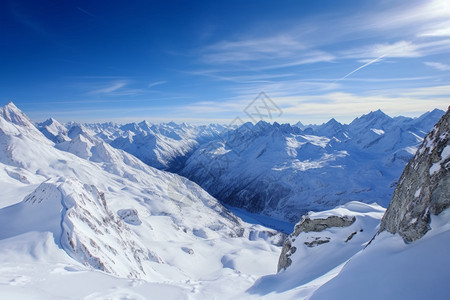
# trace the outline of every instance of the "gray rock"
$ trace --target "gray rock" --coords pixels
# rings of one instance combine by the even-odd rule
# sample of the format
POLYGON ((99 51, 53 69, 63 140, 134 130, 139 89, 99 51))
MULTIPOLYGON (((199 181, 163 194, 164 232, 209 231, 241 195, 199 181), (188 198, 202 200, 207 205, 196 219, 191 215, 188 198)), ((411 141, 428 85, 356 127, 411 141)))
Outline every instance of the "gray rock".
MULTIPOLYGON (((335 216, 331 216, 325 219, 310 219, 308 215, 304 215, 299 223, 297 223, 292 234, 285 240, 279 260, 278 265, 278 272, 283 269, 285 269, 291 265, 292 261, 289 257, 296 251, 296 247, 292 247, 292 242, 303 232, 320 232, 328 228, 337 227, 347 227, 351 225, 355 222, 356 218, 354 217, 342 216, 344 217, 335 216)), ((308 247, 312 247, 327 243, 330 241, 330 238, 317 238, 310 242, 305 243, 308 247)))
POLYGON ((122 209, 117 211, 118 216, 125 222, 132 225, 141 225, 142 223, 143 222, 139 219, 138 212, 136 209, 122 209))
POLYGON ((407 165, 400 178, 399 183, 395 191, 391 202, 381 222, 380 228, 379 232, 386 231, 394 234, 397 233, 407 242, 411 242, 420 238, 430 230, 430 214, 437 215, 450 206, 450 142, 449 138, 450 132, 450 110, 445 114, 426 137, 414 157, 407 165))

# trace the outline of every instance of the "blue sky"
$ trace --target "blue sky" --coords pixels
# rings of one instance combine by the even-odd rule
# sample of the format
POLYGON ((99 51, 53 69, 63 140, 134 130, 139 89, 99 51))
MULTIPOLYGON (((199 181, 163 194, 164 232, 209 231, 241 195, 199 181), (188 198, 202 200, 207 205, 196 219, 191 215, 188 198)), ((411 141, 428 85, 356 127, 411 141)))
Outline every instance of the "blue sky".
POLYGON ((344 0, 296 1, 16 1, 2 1, 0 15, 0 105, 12 101, 35 121, 53 117, 62 121, 72 120, 86 122, 112 120, 121 123, 146 119, 151 122, 182 121, 196 123, 229 122, 237 117, 243 120, 249 119, 244 110, 263 91, 283 113, 274 115, 272 121, 287 122, 321 123, 333 117, 347 123, 357 116, 380 108, 388 114, 414 116, 434 108, 446 109, 450 102, 450 4, 449 0, 407 1, 384 0, 376 1, 344 0))

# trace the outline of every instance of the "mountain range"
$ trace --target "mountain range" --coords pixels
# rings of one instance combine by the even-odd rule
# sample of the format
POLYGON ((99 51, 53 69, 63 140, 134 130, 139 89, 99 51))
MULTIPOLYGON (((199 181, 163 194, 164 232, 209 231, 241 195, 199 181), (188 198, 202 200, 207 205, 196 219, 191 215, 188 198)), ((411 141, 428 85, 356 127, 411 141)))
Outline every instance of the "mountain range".
POLYGON ((195 182, 224 204, 291 223, 295 223, 304 213, 332 208, 350 201, 375 202, 385 207, 389 204, 397 180, 407 162, 411 159, 425 135, 445 112, 436 109, 417 118, 397 117, 393 118, 378 110, 357 118, 349 124, 342 124, 333 119, 321 125, 311 126, 259 122, 255 124, 247 123, 237 128, 217 125, 199 126, 172 123, 160 124, 151 124, 146 121, 121 125, 111 123, 97 124, 83 124, 70 123, 63 125, 52 119, 36 125, 44 134, 55 142, 60 149, 79 148, 71 150, 82 156, 88 156, 85 144, 91 139, 95 139, 132 154, 152 167, 177 173, 195 182), (83 141, 73 140, 74 135, 85 137, 83 141))
POLYGON ((219 125, 153 124, 145 122, 120 125, 112 123, 96 124, 60 123, 53 118, 41 123, 34 123, 12 103, 0 108, 0 282, 0 297, 6 299, 211 299, 215 298, 278 299, 338 299, 422 298, 430 295, 436 299, 446 299, 445 282, 450 264, 446 250, 449 240, 449 223, 450 112, 435 110, 416 118, 389 117, 380 110, 361 116, 349 124, 342 124, 333 119, 324 124, 311 126, 259 122, 231 128, 219 125), (284 221, 296 223, 294 229, 282 228, 289 236, 274 229, 284 221))

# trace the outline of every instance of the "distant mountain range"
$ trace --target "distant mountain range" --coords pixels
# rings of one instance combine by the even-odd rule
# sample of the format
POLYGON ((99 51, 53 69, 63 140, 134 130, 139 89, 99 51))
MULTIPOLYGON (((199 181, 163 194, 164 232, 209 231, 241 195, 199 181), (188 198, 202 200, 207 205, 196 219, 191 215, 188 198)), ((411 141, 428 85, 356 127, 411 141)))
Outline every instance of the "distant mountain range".
POLYGON ((333 119, 321 125, 284 124, 260 122, 256 124, 247 123, 237 128, 230 128, 216 124, 200 126, 170 123, 162 124, 151 124, 146 121, 121 125, 111 123, 95 124, 84 124, 70 123, 63 125, 52 119, 36 125, 43 134, 57 144, 57 148, 75 153, 84 158, 91 157, 94 161, 96 153, 88 153, 94 139, 130 153, 149 165, 159 169, 178 173, 194 181, 223 203, 257 213, 294 223, 307 211, 328 209, 350 201, 375 202, 385 207, 389 204, 397 180, 405 165, 414 154, 423 137, 445 112, 436 109, 417 118, 397 117, 393 118, 378 110, 359 117, 349 124, 342 124, 333 119))

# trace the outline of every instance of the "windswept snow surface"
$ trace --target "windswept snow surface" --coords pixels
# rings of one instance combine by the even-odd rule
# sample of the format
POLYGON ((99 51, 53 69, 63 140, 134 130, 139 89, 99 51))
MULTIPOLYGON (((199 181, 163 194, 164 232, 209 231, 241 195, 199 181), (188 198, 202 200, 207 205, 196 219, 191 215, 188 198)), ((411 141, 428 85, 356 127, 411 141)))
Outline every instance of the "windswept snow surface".
POLYGON ((68 139, 56 144, 43 135, 19 109, 11 103, 0 109, 0 187, 2 191, 0 198, 0 299, 7 299, 150 299, 210 299, 224 295, 232 297, 245 291, 260 276, 275 272, 283 236, 262 226, 245 223, 231 213, 216 200, 194 183, 177 175, 157 170, 146 165, 128 153, 114 148, 94 137, 81 127, 67 133, 68 139))

